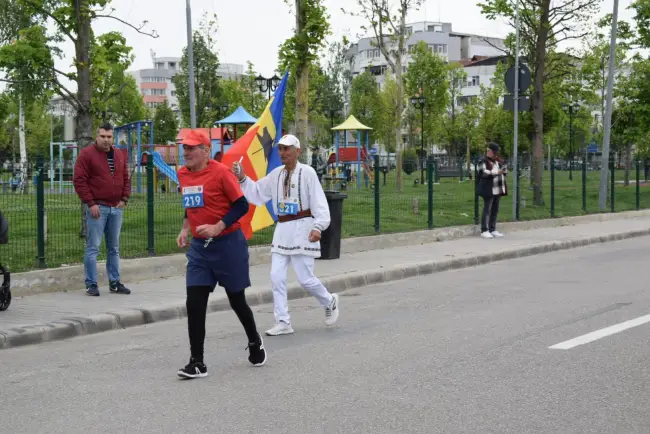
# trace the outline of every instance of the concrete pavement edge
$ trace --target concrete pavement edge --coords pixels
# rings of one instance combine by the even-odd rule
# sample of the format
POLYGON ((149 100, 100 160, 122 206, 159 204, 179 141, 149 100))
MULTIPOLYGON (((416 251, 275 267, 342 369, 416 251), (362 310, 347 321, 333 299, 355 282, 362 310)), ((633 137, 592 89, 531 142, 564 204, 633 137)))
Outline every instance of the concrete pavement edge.
MULTIPOLYGON (((381 234, 343 239, 341 245, 341 255, 394 247, 424 244, 460 238, 479 234, 479 228, 474 225, 463 225, 408 232, 381 234)), ((72 265, 55 268, 42 269, 12 274, 12 292, 15 297, 25 296, 43 293, 76 290, 84 288, 84 278, 83 265, 72 265)), ((185 253, 130 259, 121 259, 120 268, 122 280, 126 283, 184 275, 186 262, 185 253)), ((581 216, 499 223, 499 228, 506 232, 512 232, 543 228, 567 226, 588 223, 650 217, 650 210, 645 210, 614 213, 591 214, 581 216)), ((269 264, 271 256, 269 246, 250 246, 250 266, 269 264)), ((98 262, 98 279, 103 282, 107 280, 104 262, 98 262)))
MULTIPOLYGON (((411 277, 427 275, 450 270, 462 269, 495 262, 531 256, 644 236, 650 236, 650 228, 641 230, 627 231, 610 234, 534 244, 529 246, 512 248, 497 252, 478 254, 468 257, 426 261, 415 263, 397 264, 392 267, 349 273, 342 276, 323 278, 323 283, 331 292, 336 293, 370 285, 391 282, 411 277)), ((48 323, 0 331, 0 349, 4 349, 60 340, 114 330, 124 329, 164 321, 184 318, 187 314, 184 303, 174 303, 145 309, 133 309, 115 312, 108 312, 92 316, 66 318, 48 323)), ((247 296, 250 305, 255 306, 272 302, 272 291, 270 288, 247 296)), ((208 307, 208 313, 222 311, 230 309, 227 297, 211 298, 208 307)), ((310 296, 299 286, 294 284, 288 288, 288 298, 292 300, 310 296)))

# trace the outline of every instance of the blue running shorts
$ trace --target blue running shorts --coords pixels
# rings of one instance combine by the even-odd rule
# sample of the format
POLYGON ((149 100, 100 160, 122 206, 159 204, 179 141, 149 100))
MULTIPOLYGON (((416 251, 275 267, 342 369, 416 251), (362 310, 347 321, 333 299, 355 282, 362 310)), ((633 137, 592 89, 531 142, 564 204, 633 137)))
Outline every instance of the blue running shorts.
POLYGON ((186 275, 186 286, 211 286, 213 291, 217 284, 231 292, 239 292, 251 286, 249 271, 249 259, 248 244, 242 231, 238 230, 223 236, 217 237, 206 246, 206 240, 193 238, 186 256, 188 260, 186 275))

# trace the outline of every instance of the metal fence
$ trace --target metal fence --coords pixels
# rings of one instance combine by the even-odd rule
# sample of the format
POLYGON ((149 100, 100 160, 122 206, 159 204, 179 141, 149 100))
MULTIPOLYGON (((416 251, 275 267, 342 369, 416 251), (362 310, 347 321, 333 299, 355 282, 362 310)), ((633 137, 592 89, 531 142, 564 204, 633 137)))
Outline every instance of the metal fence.
MULTIPOLYGON (((322 181, 326 190, 342 191, 348 196, 344 201, 342 234, 344 238, 428 229, 449 226, 478 224, 482 203, 476 193, 476 163, 454 158, 430 158, 422 164, 418 161, 404 162, 400 184, 393 167, 387 167, 376 157, 370 164, 352 165, 335 173, 324 176, 322 181)), ((9 221, 9 244, 0 247, 0 261, 14 272, 82 263, 86 238, 81 230, 82 206, 69 179, 65 177, 61 185, 57 179, 52 185, 46 165, 38 164, 29 173, 30 187, 22 194, 1 176, 0 209, 9 221)), ((175 241, 182 224, 183 211, 177 186, 149 166, 142 168, 140 192, 136 186, 124 214, 120 246, 120 257, 130 258, 180 253, 175 241)), ((518 166, 519 189, 509 195, 518 194, 517 220, 526 220, 581 215, 598 212, 599 169, 591 170, 587 162, 579 162, 570 173, 565 164, 557 168, 553 160, 543 172, 541 197, 544 203, 535 203, 529 162, 523 159, 518 166)), ((628 171, 612 161, 610 167, 608 210, 612 212, 650 208, 650 185, 647 181, 648 169, 644 162, 634 161, 628 171)), ((254 234, 250 245, 265 245, 271 242, 273 226, 254 234)), ((511 200, 501 201, 500 221, 512 221, 511 200)), ((515 168, 511 165, 507 184, 511 188, 515 168)), ((99 259, 104 259, 103 245, 99 259)))

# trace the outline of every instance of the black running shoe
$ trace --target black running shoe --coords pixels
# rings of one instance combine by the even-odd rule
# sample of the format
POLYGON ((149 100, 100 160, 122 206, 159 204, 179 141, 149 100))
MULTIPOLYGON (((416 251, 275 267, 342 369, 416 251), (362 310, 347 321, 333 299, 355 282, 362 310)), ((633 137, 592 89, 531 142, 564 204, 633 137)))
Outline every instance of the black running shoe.
POLYGON ((266 353, 261 335, 258 334, 258 340, 255 342, 249 342, 247 348, 245 348, 249 350, 249 354, 248 361, 255 366, 261 366, 265 364, 267 359, 267 355, 266 353))
POLYGON ((97 285, 92 284, 94 285, 90 285, 86 290, 86 294, 90 296, 100 296, 100 293, 97 286, 97 285))
POLYGON ((110 291, 116 293, 120 294, 124 294, 128 295, 132 292, 120 282, 116 281, 117 282, 110 282, 109 287, 110 291))
POLYGON ((191 357, 189 364, 184 367, 177 372, 177 376, 190 379, 206 377, 208 374, 206 365, 202 362, 198 361, 191 357))

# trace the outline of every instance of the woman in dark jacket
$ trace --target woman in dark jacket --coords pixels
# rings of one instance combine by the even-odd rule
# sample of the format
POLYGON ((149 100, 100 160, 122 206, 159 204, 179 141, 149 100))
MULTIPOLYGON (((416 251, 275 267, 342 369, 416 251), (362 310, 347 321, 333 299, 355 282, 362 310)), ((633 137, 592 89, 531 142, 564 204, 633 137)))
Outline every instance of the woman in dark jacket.
POLYGON ((507 189, 506 180, 507 170, 503 166, 503 161, 499 156, 499 146, 495 143, 489 143, 486 157, 479 162, 478 173, 478 194, 483 198, 484 202, 481 223, 481 237, 488 239, 504 236, 500 232, 496 231, 496 222, 499 209, 500 198, 507 195, 507 189))

